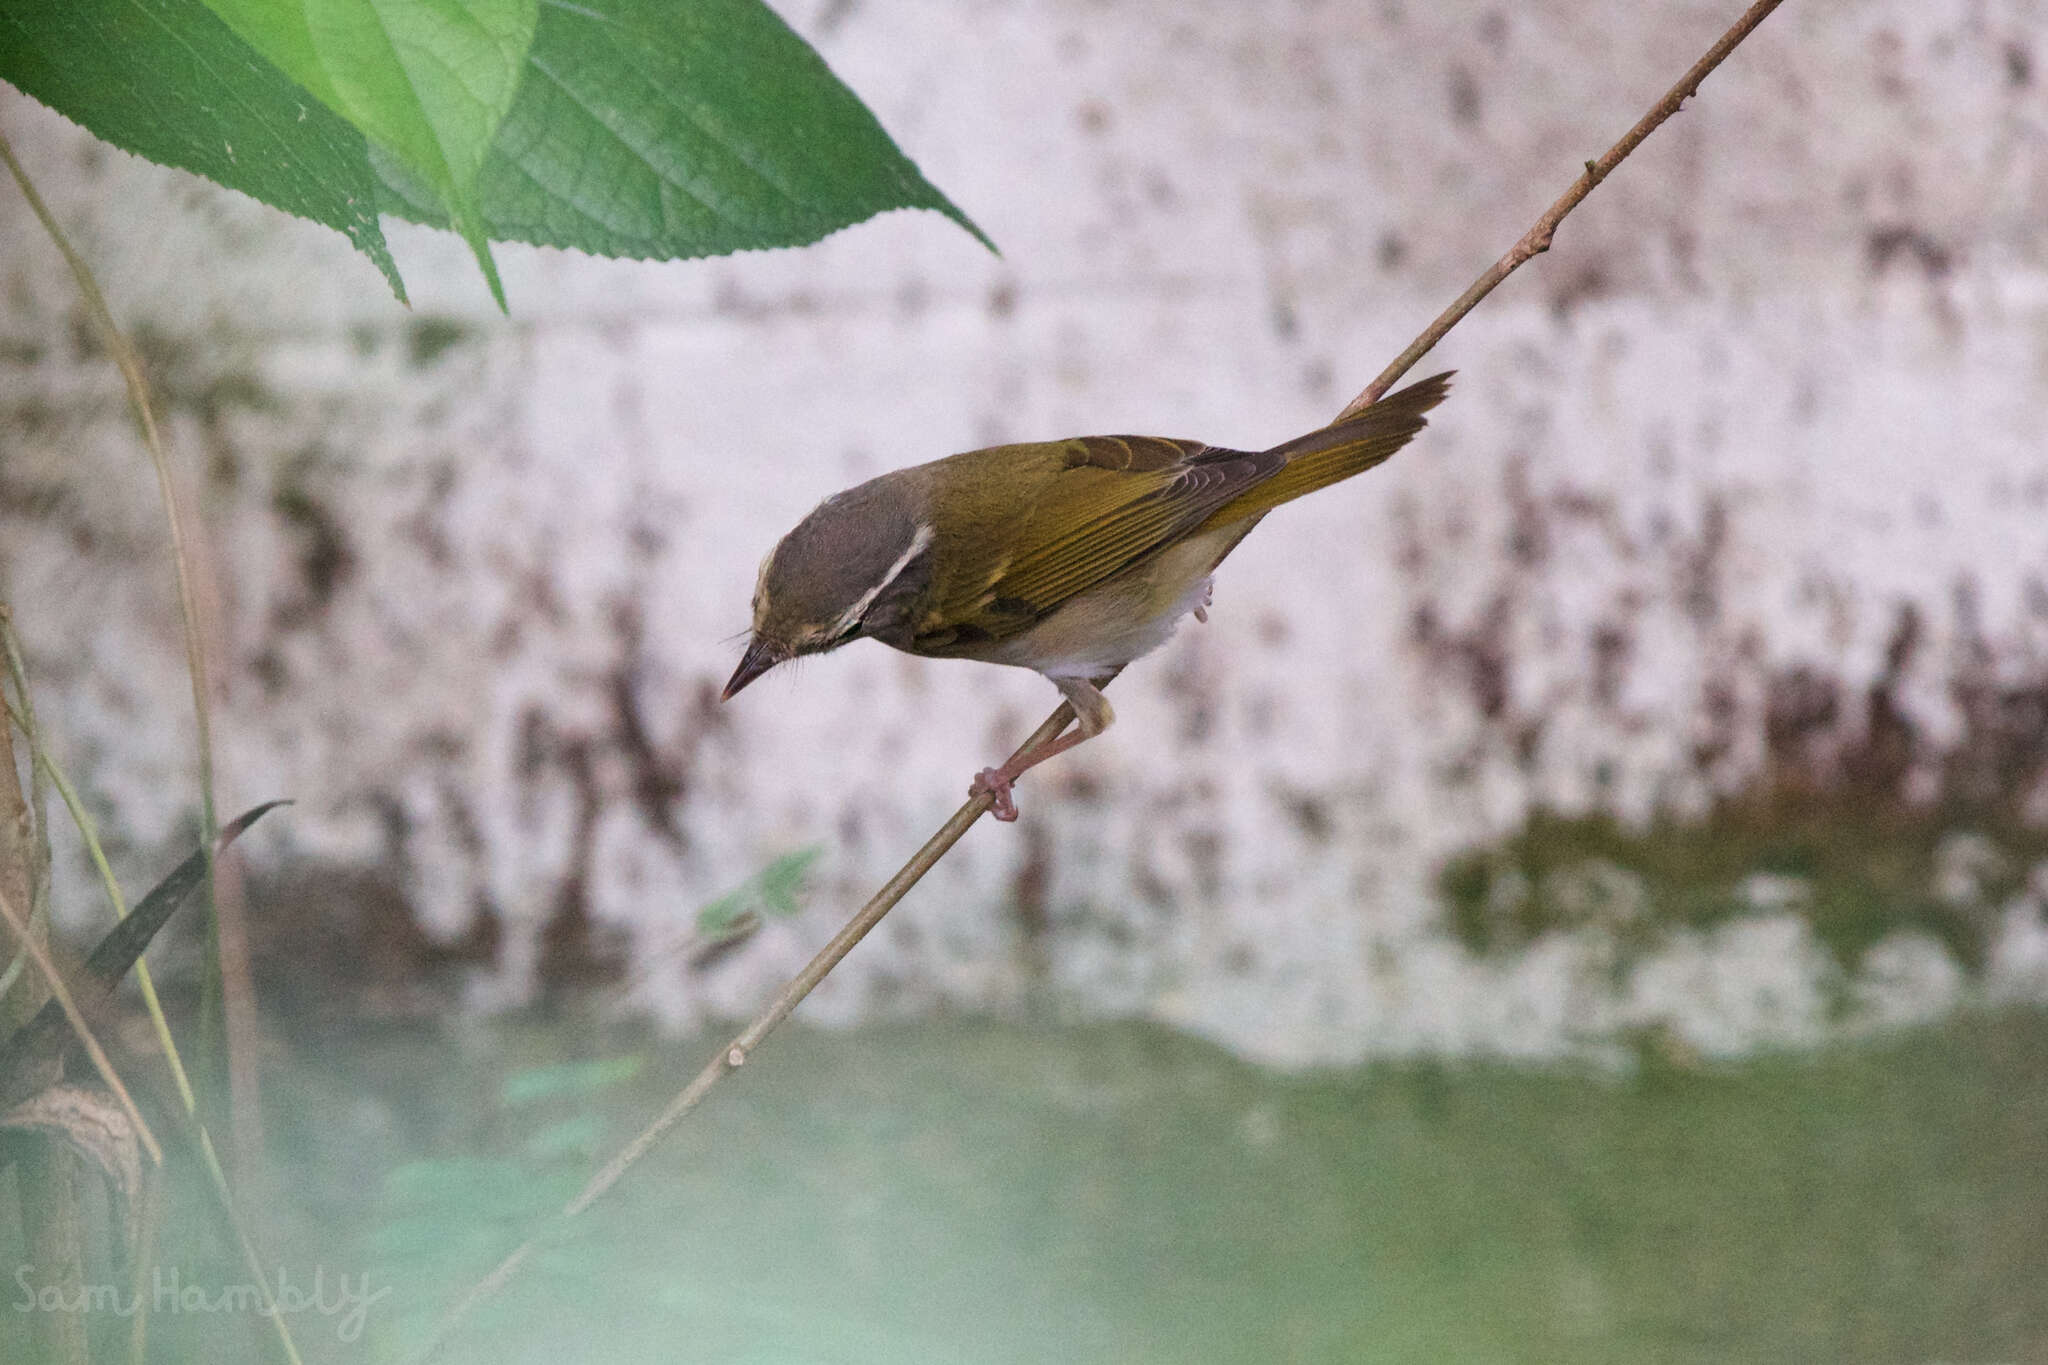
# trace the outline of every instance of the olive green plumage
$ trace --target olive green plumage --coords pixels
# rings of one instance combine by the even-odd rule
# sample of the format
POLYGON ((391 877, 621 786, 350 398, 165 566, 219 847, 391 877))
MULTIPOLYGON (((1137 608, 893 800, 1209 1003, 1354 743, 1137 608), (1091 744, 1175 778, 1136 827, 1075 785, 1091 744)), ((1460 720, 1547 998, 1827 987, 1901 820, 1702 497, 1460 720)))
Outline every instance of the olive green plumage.
MULTIPOLYGON (((1092 684, 1167 639, 1180 617, 1205 605, 1210 572, 1269 510, 1384 462, 1426 425, 1425 414, 1444 399, 1451 375, 1441 373, 1387 397, 1353 417, 1259 453, 1216 448, 1197 441, 1133 436, 1101 436, 985 448, 885 474, 824 501, 781 541, 764 562, 754 597, 752 640, 726 691, 728 697, 777 663, 870 636, 915 655, 982 659, 1033 668, 1059 684, 1081 715, 1083 738, 1109 724, 1109 706, 1092 684)), ((997 807, 1007 807, 1007 781, 1049 752, 1007 770, 997 807)))

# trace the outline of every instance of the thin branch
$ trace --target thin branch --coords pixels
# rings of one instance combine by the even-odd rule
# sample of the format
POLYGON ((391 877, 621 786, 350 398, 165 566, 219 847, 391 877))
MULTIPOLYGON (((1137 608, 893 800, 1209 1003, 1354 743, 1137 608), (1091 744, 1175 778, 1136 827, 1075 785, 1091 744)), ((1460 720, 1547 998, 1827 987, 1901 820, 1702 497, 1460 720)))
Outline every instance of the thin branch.
POLYGON ((29 954, 45 980, 102 1079, 122 1107, 154 1163, 162 1165, 162 1150, 101 1045, 85 1020, 55 964, 44 947, 30 931, 26 921, 4 892, 0 892, 0 918, 29 954))
POLYGON ((1587 161, 1578 179, 1546 210, 1527 233, 1484 273, 1332 420, 1338 423, 1360 413, 1381 397, 1491 291, 1528 260, 1549 250, 1554 232, 1565 217, 1662 123, 1678 112, 1686 99, 1697 95, 1701 83, 1783 0, 1758 0, 1737 21, 1624 136, 1596 160, 1587 161))
MULTIPOLYGON (((564 1222, 581 1214, 608 1190, 724 1077, 739 1069, 759 1045, 994 804, 987 794, 971 797, 785 986, 754 1021, 728 1043, 611 1162, 604 1166, 546 1226, 536 1231, 471 1290, 447 1313, 414 1361, 420 1365, 434 1358, 457 1326, 479 1305, 511 1281, 534 1251, 564 1222)), ((1033 746, 1055 740, 1075 718, 1071 705, 1064 703, 1016 750, 1018 756, 1033 746)))
MULTIPOLYGON (((723 1052, 710 1061, 655 1119, 604 1168, 547 1225, 526 1240, 450 1310, 414 1362, 421 1365, 432 1359, 471 1311, 510 1282, 545 1239, 609 1190, 676 1122, 695 1108, 716 1083, 743 1065, 752 1052, 991 806, 990 796, 971 798, 881 889, 723 1052)), ((1355 414, 1376 400, 1478 302, 1522 263, 1548 249, 1552 233, 1563 217, 1698 88, 1699 83, 1783 0, 1759 0, 1626 136, 1597 161, 1587 163, 1582 175, 1521 240, 1402 353, 1335 421, 1355 414)), ((1053 740, 1074 720, 1072 708, 1064 702, 1017 751, 1053 740)))
MULTIPOLYGON (((0 135, 0 154, 29 205, 72 271, 95 329, 120 372, 157 479, 167 522, 196 727, 202 824, 201 845, 211 853, 218 836, 209 668, 184 515, 140 358, 115 322, 91 269, 69 241, 17 159, 5 135, 0 135)), ((222 906, 210 870, 207 889, 217 945, 216 960, 221 982, 230 1102, 238 1152, 247 1159, 260 1149, 260 1118, 255 1050, 255 1007, 244 924, 237 905, 222 906)))

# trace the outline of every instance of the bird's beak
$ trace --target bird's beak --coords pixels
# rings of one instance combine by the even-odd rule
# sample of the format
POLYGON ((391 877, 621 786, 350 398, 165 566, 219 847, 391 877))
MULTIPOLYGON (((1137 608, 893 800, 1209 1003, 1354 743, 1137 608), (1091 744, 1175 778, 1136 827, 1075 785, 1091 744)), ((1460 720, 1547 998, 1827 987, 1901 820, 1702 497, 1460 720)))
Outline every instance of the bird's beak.
POLYGON ((780 661, 775 652, 758 637, 754 637, 750 641, 734 673, 721 694, 721 701, 729 700, 750 683, 768 671, 780 661))

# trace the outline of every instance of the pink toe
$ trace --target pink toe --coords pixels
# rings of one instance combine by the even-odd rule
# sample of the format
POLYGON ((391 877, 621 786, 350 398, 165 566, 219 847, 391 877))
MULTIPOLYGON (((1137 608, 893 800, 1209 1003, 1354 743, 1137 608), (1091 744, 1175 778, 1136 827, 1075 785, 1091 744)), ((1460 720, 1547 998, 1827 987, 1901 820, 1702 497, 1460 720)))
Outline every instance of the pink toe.
POLYGON ((1011 779, 998 769, 989 768, 981 771, 970 785, 970 797, 987 796, 991 798, 990 812, 998 821, 1011 822, 1017 820, 1017 812, 1011 794, 1011 779))

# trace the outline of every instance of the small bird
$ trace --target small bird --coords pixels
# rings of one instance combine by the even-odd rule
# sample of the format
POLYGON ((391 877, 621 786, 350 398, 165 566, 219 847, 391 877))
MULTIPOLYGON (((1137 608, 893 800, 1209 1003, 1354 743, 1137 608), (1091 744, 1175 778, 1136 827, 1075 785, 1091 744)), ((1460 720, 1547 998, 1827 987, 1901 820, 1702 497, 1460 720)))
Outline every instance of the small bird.
POLYGON ((1011 787, 1024 771, 1101 733, 1115 718, 1101 687, 1123 667, 1166 641, 1185 614, 1205 621, 1213 570, 1272 508, 1382 463, 1427 425, 1424 414, 1445 399, 1448 371, 1387 396, 1356 415, 1259 453, 1217 448, 1198 441, 1134 436, 1097 436, 986 448, 887 473, 830 497, 787 534, 762 562, 753 599, 751 638, 722 696, 724 701, 780 663, 871 637, 912 655, 980 660, 1030 668, 1050 680, 1073 706, 1078 728, 977 774, 969 795, 989 797, 997 820, 1017 819, 1011 787))

